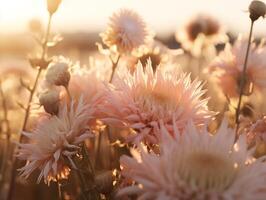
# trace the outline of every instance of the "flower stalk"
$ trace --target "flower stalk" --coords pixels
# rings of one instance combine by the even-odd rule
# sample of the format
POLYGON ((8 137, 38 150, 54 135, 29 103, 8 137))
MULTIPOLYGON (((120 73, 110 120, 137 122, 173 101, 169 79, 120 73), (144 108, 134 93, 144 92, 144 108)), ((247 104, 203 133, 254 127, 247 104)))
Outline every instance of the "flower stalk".
MULTIPOLYGON (((102 136, 103 133, 100 130, 97 142, 97 146, 95 160, 95 166, 98 166, 99 162, 100 152, 102 136)), ((110 56, 110 59, 112 63, 112 70, 111 75, 109 81, 109 83, 112 83, 114 75, 120 59, 121 57, 121 55, 119 54, 116 61, 114 61, 110 56)), ((108 127, 107 125, 106 130, 108 137, 110 144, 111 142, 111 138, 109 125, 108 127)))
POLYGON ((121 57, 121 55, 119 54, 116 61, 115 61, 112 59, 111 58, 112 64, 112 70, 111 75, 109 81, 109 83, 111 83, 113 79, 116 69, 118 65, 118 63, 121 57))
POLYGON ((241 107, 241 105, 244 92, 244 89, 246 81, 246 74, 248 62, 249 53, 252 40, 252 36, 254 23, 256 21, 252 20, 251 19, 251 23, 249 35, 247 49, 245 57, 244 65, 241 76, 240 83, 240 89, 239 94, 238 103, 236 111, 235 119, 236 125, 236 137, 237 137, 240 121, 239 122, 241 107))
MULTIPOLYGON (((22 131, 26 130, 26 128, 30 113, 31 103, 37 87, 39 79, 41 75, 41 73, 43 69, 44 68, 40 67, 38 68, 38 72, 37 74, 34 82, 33 87, 30 91, 30 96, 28 100, 27 107, 25 112, 25 116, 22 128, 22 131)), ((50 14, 49 17, 46 34, 45 37, 42 47, 42 53, 41 60, 44 60, 46 58, 48 46, 47 44, 48 44, 50 32, 52 16, 54 16, 50 14)), ((20 138, 19 142, 21 142, 23 139, 23 134, 20 138)))
MULTIPOLYGON (((27 124, 30 114, 30 110, 32 102, 33 97, 35 93, 41 73, 43 69, 43 68, 39 66, 37 75, 36 76, 32 89, 28 90, 30 91, 30 94, 25 112, 24 123, 23 121, 22 131, 25 131, 27 126, 27 124)), ((18 161, 16 157, 14 155, 12 158, 12 163, 11 167, 12 167, 11 171, 11 175, 7 200, 12 200, 13 195, 15 188, 15 178, 17 173, 16 172, 16 167, 18 163, 18 161)), ((51 26, 52 16, 54 15, 50 14, 49 15, 48 23, 47 25, 47 29, 43 44, 42 45, 42 53, 41 60, 45 60, 46 56, 47 56, 48 44, 51 26)), ((19 139, 19 143, 21 143, 22 142, 24 137, 22 136, 24 135, 20 134, 19 139)))
POLYGON ((6 137, 9 143, 11 135, 11 134, 10 130, 11 132, 10 127, 10 123, 8 119, 8 110, 5 96, 3 91, 1 79, 0 82, 0 95, 2 99, 3 116, 3 122, 1 123, 3 123, 5 127, 4 131, 6 135, 6 137))

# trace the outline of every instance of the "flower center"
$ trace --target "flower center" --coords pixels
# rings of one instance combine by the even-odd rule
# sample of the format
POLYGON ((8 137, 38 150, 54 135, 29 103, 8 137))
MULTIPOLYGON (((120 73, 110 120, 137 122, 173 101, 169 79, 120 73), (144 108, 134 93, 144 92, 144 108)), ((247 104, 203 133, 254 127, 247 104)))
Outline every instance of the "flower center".
POLYGON ((169 97, 165 93, 157 91, 152 91, 150 95, 151 99, 155 102, 162 105, 169 102, 170 101, 169 97))
POLYGON ((125 32, 128 33, 134 32, 133 33, 137 31, 138 30, 138 26, 134 20, 132 19, 128 19, 130 18, 126 19, 125 20, 123 23, 123 27, 125 28, 125 32))
POLYGON ((212 190, 217 191, 222 191, 226 189, 232 182, 235 176, 237 171, 237 167, 234 162, 229 158, 231 157, 226 157, 222 155, 209 153, 210 152, 193 152, 185 157, 182 161, 179 166, 179 174, 183 180, 192 186, 196 186, 202 189, 212 190))
POLYGON ((169 95, 168 92, 169 91, 164 91, 160 89, 155 89, 151 91, 149 91, 145 94, 147 95, 143 95, 144 100, 145 104, 144 103, 144 108, 147 108, 148 110, 152 109, 157 108, 157 110, 160 110, 164 112, 169 110, 171 111, 175 109, 177 104, 177 103, 174 97, 169 95))

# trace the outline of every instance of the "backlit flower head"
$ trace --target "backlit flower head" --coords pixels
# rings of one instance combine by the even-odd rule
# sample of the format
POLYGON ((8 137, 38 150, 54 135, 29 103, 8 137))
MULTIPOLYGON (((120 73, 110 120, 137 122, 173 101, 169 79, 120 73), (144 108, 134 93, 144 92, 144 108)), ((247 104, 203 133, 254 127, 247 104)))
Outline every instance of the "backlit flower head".
MULTIPOLYGON (((238 97, 239 92, 240 88, 240 79, 242 70, 244 65, 244 61, 247 47, 247 41, 239 37, 233 46, 227 44, 224 51, 220 53, 216 60, 212 63, 210 68, 217 73, 218 82, 222 89, 225 95, 232 97, 238 97)), ((255 43, 252 43, 249 55, 249 58, 247 66, 246 77, 245 79, 246 81, 244 89, 244 94, 249 95, 253 91, 253 87, 259 90, 265 88, 266 84, 266 63, 265 65, 266 49, 262 42, 258 47, 255 43)))
MULTIPOLYGON (((89 123, 90 127, 96 130, 98 126, 96 125, 99 125, 98 120, 101 116, 101 114, 97 109, 102 103, 104 99, 104 92, 103 94, 104 87, 104 83, 107 79, 106 80, 106 75, 102 75, 104 74, 104 72, 98 69, 92 68, 94 69, 89 69, 77 67, 78 68, 74 68, 71 74, 71 79, 69 83, 69 90, 73 99, 78 99, 82 96, 85 102, 88 106, 93 108, 93 111, 92 116, 88 123, 89 123)), ((67 94, 64 95, 67 97, 67 94)))
POLYGON ((83 96, 84 100, 87 104, 93 104, 98 100, 103 89, 103 84, 105 80, 103 79, 107 78, 102 74, 100 73, 105 73, 97 69, 90 69, 78 67, 74 68, 71 74, 71 79, 69 83, 69 90, 72 96, 73 97, 78 99, 81 96, 83 96))
POLYGON ((108 47, 112 47, 115 46, 120 53, 129 53, 133 50, 140 47, 140 46, 145 44, 150 38, 150 33, 147 28, 145 23, 141 17, 135 12, 131 10, 127 9, 121 9, 121 10, 113 14, 110 18, 110 22, 108 27, 106 31, 100 35, 102 37, 103 43, 107 45, 108 47))
POLYGON ((177 31, 176 36, 177 41, 181 43, 183 48, 189 51, 193 54, 197 54, 204 49, 208 48, 209 45, 213 45, 219 43, 224 42, 228 39, 227 38, 219 22, 214 18, 203 14, 199 14, 186 23, 181 29, 177 31))
POLYGON ((169 48, 168 48, 163 44, 158 41, 154 41, 148 45, 142 47, 135 51, 133 56, 131 56, 128 60, 129 69, 133 72, 135 71, 137 64, 140 61, 143 66, 145 66, 150 59, 151 63, 151 64, 154 71, 160 66, 158 65, 163 65, 163 66, 170 60, 170 56, 172 56, 172 53, 169 48))
POLYGON ((120 75, 117 79, 114 80, 114 84, 107 88, 105 96, 106 98, 106 104, 104 105, 102 110, 106 113, 107 117, 103 120, 108 123, 118 126, 130 128, 136 131, 129 140, 133 140, 136 142, 143 140, 147 140, 152 143, 156 143, 158 138, 153 130, 155 130, 159 125, 159 120, 163 120, 169 130, 171 130, 173 119, 181 131, 189 120, 192 120, 198 125, 202 124, 211 117, 213 113, 208 110, 207 105, 207 99, 200 99, 204 93, 201 83, 196 80, 191 82, 190 77, 184 74, 171 70, 170 72, 161 70, 160 68, 154 72, 150 62, 148 62, 145 68, 139 63, 137 66, 136 71, 131 75, 129 71, 125 76, 120 75))
POLYGON ((132 157, 124 156, 120 159, 122 168, 122 174, 126 179, 130 179, 136 184, 126 187, 118 192, 118 196, 129 195, 135 194, 140 199, 146 200, 157 199, 178 200, 176 199, 189 200, 217 199, 230 200, 251 200, 249 199, 264 200, 266 193, 265 187, 266 181, 266 164, 260 160, 256 160, 250 157, 252 150, 247 150, 245 136, 241 136, 235 144, 234 141, 234 131, 226 127, 227 123, 223 122, 216 134, 212 135, 206 131, 199 132, 192 123, 189 124, 184 134, 179 134, 177 130, 172 138, 169 134, 164 126, 161 130, 163 136, 160 155, 149 153, 142 148, 140 154, 135 150, 132 157))
POLYGON ((42 178, 47 183, 61 179, 66 178, 70 172, 71 165, 74 165, 71 158, 76 155, 79 149, 79 145, 86 139, 92 136, 88 128, 87 123, 91 116, 91 109, 88 108, 81 98, 77 103, 72 102, 69 108, 66 103, 60 107, 58 115, 54 115, 40 122, 32 133, 26 132, 22 133, 29 139, 30 143, 23 143, 19 144, 18 158, 27 161, 26 165, 19 170, 23 177, 27 178, 36 170, 41 170, 37 181, 40 182, 42 178))

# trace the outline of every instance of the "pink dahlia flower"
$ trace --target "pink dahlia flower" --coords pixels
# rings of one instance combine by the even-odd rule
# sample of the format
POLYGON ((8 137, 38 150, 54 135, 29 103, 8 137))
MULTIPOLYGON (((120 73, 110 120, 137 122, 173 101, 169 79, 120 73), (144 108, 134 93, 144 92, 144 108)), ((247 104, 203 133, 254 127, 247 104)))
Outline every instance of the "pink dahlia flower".
POLYGON ((109 47, 111 47, 115 46, 120 53, 129 53, 133 50, 138 48, 141 46, 146 44, 151 37, 151 35, 147 28, 146 24, 145 23, 141 17, 135 12, 131 10, 127 9, 121 9, 121 10, 113 14, 110 18, 110 22, 108 27, 106 31, 100 35, 102 37, 104 44, 105 44, 109 47))
POLYGON ((95 104, 100 101, 101 101, 102 93, 103 87, 104 89, 104 84, 103 84, 105 77, 101 74, 101 71, 97 71, 96 69, 90 69, 76 68, 71 75, 71 78, 68 87, 72 97, 76 99, 79 99, 82 95, 86 104, 95 104))
POLYGON ((19 170, 24 178, 28 178, 33 171, 40 170, 38 180, 39 183, 43 179, 48 185, 50 181, 55 181, 59 179, 67 178, 70 171, 71 165, 74 166, 72 158, 77 152, 80 147, 78 146, 86 139, 92 136, 87 126, 87 124, 90 119, 93 112, 84 102, 81 97, 76 103, 72 102, 69 108, 66 104, 61 105, 58 115, 54 115, 40 122, 36 128, 32 133, 26 132, 22 133, 29 139, 30 143, 23 143, 19 144, 18 158, 27 161, 24 167, 19 170))
POLYGON ((235 144, 234 141, 234 131, 228 128, 225 121, 215 135, 211 135, 208 131, 199 132, 192 123, 189 124, 184 134, 179 134, 177 127, 173 137, 169 136, 168 132, 165 127, 161 128, 162 135, 161 154, 148 153, 145 149, 141 149, 140 152, 134 151, 133 157, 124 156, 121 158, 122 174, 127 180, 130 179, 136 184, 123 188, 118 192, 118 196, 131 195, 136 195, 138 199, 149 200, 159 199, 170 200, 176 200, 180 199, 185 200, 201 200, 205 199, 216 200, 220 199, 227 200, 248 200, 252 199, 261 200, 265 199, 266 193, 265 184, 266 186, 266 163, 260 159, 256 160, 250 157, 252 150, 247 150, 247 146, 245 136, 241 136, 235 144))
POLYGON ((151 62, 148 62, 145 68, 139 63, 136 68, 136 70, 133 74, 127 73, 123 76, 120 76, 114 80, 114 85, 110 85, 106 90, 105 99, 106 97, 106 102, 102 109, 106 116, 103 120, 107 123, 116 126, 129 128, 135 131, 128 140, 131 141, 138 142, 144 140, 153 143, 158 143, 158 138, 157 131, 153 131, 159 127, 159 121, 162 120, 169 131, 172 131, 173 120, 177 125, 178 129, 182 130, 190 119, 197 125, 201 125, 214 114, 207 109, 207 99, 202 99, 202 95, 204 94, 201 83, 198 80, 191 82, 190 77, 184 74, 179 74, 175 71, 168 72, 158 69, 154 72, 152 68, 151 62))
POLYGON ((200 54, 204 53, 208 53, 210 48, 211 47, 216 44, 223 43, 227 41, 227 37, 225 33, 224 29, 221 25, 216 19, 211 16, 210 16, 203 14, 198 14, 191 19, 182 27, 176 33, 176 40, 181 43, 182 47, 186 50, 193 54, 195 56, 200 56, 200 54))
MULTIPOLYGON (((219 84, 225 94, 230 97, 238 97, 239 92, 240 88, 240 80, 242 69, 243 69, 247 46, 247 41, 240 38, 238 38, 234 45, 227 44, 224 51, 220 53, 219 57, 212 63, 211 68, 218 72, 217 74, 219 84)), ((254 43, 253 43, 250 50, 247 68, 246 77, 245 90, 245 94, 248 95, 252 92, 253 88, 257 89, 261 89, 265 88, 266 84, 266 66, 265 62, 266 52, 266 48, 262 44, 258 46, 254 43)))

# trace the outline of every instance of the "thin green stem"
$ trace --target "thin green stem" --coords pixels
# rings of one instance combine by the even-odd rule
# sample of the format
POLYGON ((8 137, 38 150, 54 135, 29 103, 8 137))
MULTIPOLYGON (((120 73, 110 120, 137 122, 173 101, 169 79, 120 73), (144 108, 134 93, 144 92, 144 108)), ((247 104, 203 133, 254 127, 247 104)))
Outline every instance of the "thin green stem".
POLYGON ((237 138, 240 122, 239 123, 240 111, 242 100, 243 95, 244 91, 244 88, 246 80, 246 73, 248 61, 250 47, 251 45, 252 35, 253 31, 254 21, 251 20, 251 23, 249 36, 247 49, 245 58, 244 65, 241 76, 240 83, 240 88, 238 104, 237 106, 235 119, 236 125, 236 138, 237 138))
POLYGON ((52 19, 53 15, 49 14, 49 18, 48 21, 46 34, 44 40, 42 47, 43 48, 42 57, 40 58, 44 59, 47 54, 48 47, 47 43, 48 44, 50 32, 52 19))
MULTIPOLYGON (((96 167, 99 163, 100 151, 101 146, 102 134, 103 134, 101 130, 99 133, 99 135, 98 140, 96 148, 97 148, 96 152, 95 161, 95 165, 96 167)), ((119 54, 116 61, 114 61, 110 58, 112 62, 112 70, 111 75, 109 81, 110 84, 112 81, 117 67, 120 59, 121 57, 121 55, 119 54)), ((110 141, 111 143, 111 136, 109 132, 106 134, 108 134, 108 138, 110 141)), ((107 125, 106 129, 109 131, 109 129, 107 125)))
POLYGON ((109 83, 111 83, 113 79, 116 69, 118 65, 118 63, 121 57, 121 55, 118 55, 118 57, 116 61, 114 62, 111 58, 112 64, 112 70, 111 75, 109 81, 109 83))
POLYGON ((70 101, 72 100, 71 94, 69 90, 68 86, 63 87, 65 88, 67 95, 70 101))
POLYGON ((84 158, 84 160, 85 158, 88 163, 88 166, 90 170, 90 174, 91 173, 93 177, 92 177, 94 181, 94 179, 95 171, 90 159, 90 158, 87 148, 86 144, 84 142, 82 149, 83 148, 84 158))
POLYGON ((76 171, 76 173, 78 176, 80 183, 81 190, 82 194, 81 194, 83 199, 86 200, 87 200, 86 193, 86 181, 85 181, 83 176, 79 169, 74 170, 76 171))
POLYGON ((62 186, 60 182, 59 183, 59 179, 57 182, 58 190, 58 196, 59 200, 63 200, 62 191, 62 186))
MULTIPOLYGON (((34 84, 30 92, 30 95, 27 103, 27 107, 25 112, 24 123, 23 121, 22 131, 25 131, 26 129, 27 123, 30 115, 30 111, 32 100, 36 90, 40 76, 41 76, 42 69, 43 68, 39 67, 38 72, 35 79, 34 84)), ((13 195, 15 188, 16 168, 18 161, 14 155, 12 158, 11 173, 11 175, 7 200, 12 200, 13 195)), ((50 31, 51 27, 52 15, 49 15, 49 19, 48 21, 46 34, 44 40, 42 47, 42 56, 41 58, 42 60, 46 58, 48 47, 47 45, 49 40, 50 31)), ((20 134, 19 138, 19 142, 20 144, 23 140, 24 136, 21 134, 20 134)))
POLYGON ((98 140, 97 139, 97 144, 96 149, 97 147, 95 158, 95 167, 96 169, 99 164, 100 158, 101 143, 102 137, 102 133, 103 135, 102 131, 99 131, 98 140))
MULTIPOLYGON (((26 128, 30 113, 31 103, 37 87, 38 83, 42 70, 41 66, 38 70, 33 87, 31 90, 29 99, 28 100, 25 116, 22 128, 22 131, 25 131, 26 129, 26 128)), ((42 54, 41 58, 42 60, 46 58, 47 52, 48 46, 47 46, 49 39, 50 31, 51 27, 52 15, 49 15, 49 17, 48 21, 46 34, 44 40, 42 47, 42 54)), ((23 139, 23 135, 22 135, 19 142, 23 139)))
POLYGON ((10 139, 11 135, 10 123, 8 119, 8 110, 6 100, 2 86, 2 83, 0 79, 0 94, 2 102, 3 114, 3 120, 1 126, 4 126, 3 130, 2 128, 4 134, 6 135, 6 142, 4 143, 3 150, 2 162, 0 168, 0 172, 4 178, 5 175, 5 170, 6 170, 8 166, 8 162, 9 158, 10 157, 9 152, 11 145, 10 139))
MULTIPOLYGON (((75 165, 74 171, 75 171, 77 176, 79 180, 79 185, 81 189, 81 195, 82 199, 87 200, 95 200, 99 199, 99 193, 96 188, 94 182, 94 173, 93 175, 91 171, 89 173, 87 170, 87 162, 85 166, 81 163, 77 160, 74 159, 73 161, 75 165), (85 170, 84 168, 85 167, 85 170)), ((83 161, 84 163, 84 160, 80 161, 82 162, 83 161)), ((86 161, 88 161, 87 159, 86 161)))
MULTIPOLYGON (((37 89, 38 81, 39 80, 42 70, 42 68, 39 68, 35 80, 33 87, 30 93, 30 96, 28 100, 27 107, 25 112, 24 123, 23 121, 22 131, 25 131, 26 129, 27 123, 29 118, 31 106, 32 100, 35 93, 36 87, 37 89)), ((22 134, 19 140, 20 143, 23 139, 23 136, 22 134)))
POLYGON ((0 81, 0 94, 2 101, 3 113, 4 117, 3 115, 4 120, 3 121, 5 124, 5 130, 6 136, 8 140, 8 142, 9 142, 11 134, 10 125, 8 118, 8 110, 5 96, 3 91, 1 79, 0 81))

